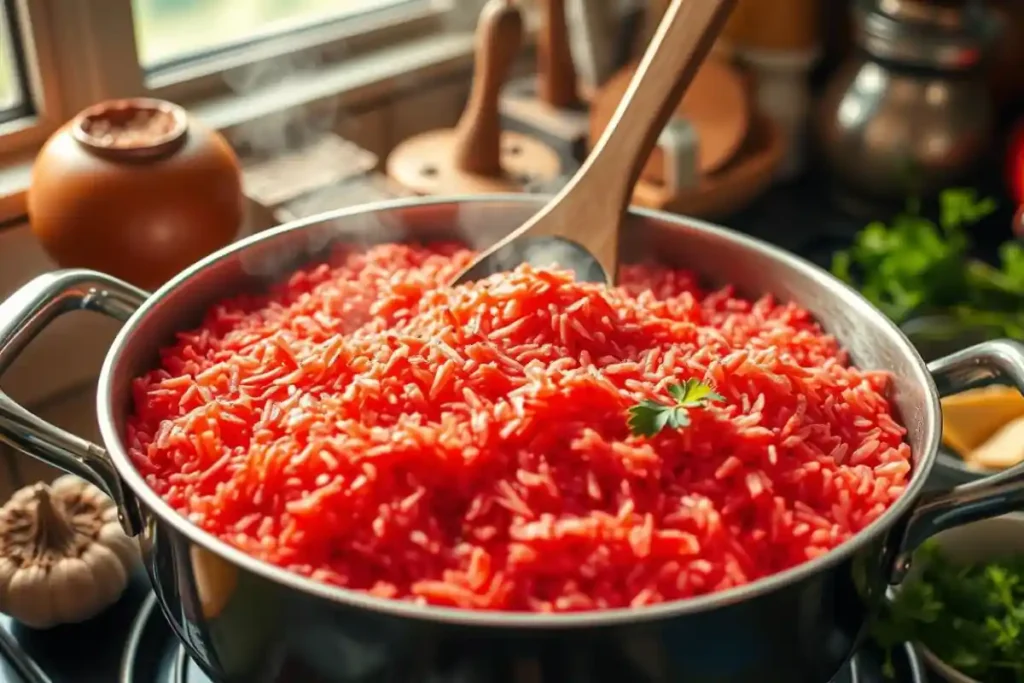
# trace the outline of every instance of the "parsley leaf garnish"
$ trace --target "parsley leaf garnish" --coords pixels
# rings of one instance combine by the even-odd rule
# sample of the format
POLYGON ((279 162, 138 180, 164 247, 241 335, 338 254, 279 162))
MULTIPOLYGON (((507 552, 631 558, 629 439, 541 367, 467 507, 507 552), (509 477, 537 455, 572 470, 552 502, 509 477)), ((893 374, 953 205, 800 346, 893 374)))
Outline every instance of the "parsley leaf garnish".
POLYGON ((682 384, 673 384, 668 387, 668 392, 675 403, 668 404, 646 399, 629 408, 627 424, 633 435, 651 437, 655 435, 665 428, 679 429, 690 425, 689 409, 703 407, 708 403, 724 401, 724 397, 713 391, 712 387, 696 379, 690 379, 682 384))

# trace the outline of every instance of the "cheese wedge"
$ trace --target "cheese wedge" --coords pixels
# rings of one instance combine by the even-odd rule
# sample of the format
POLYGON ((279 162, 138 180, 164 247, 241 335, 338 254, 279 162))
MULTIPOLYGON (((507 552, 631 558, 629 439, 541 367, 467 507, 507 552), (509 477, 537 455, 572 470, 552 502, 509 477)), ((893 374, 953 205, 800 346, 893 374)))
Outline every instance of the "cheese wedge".
POLYGON ((1002 427, 981 445, 965 455, 964 460, 971 469, 988 470, 1004 470, 1024 461, 1024 417, 1018 417, 1002 427))
POLYGON ((1002 386, 990 386, 943 398, 941 402, 943 415, 943 441, 945 445, 963 456, 973 451, 989 439, 1001 428, 1019 417, 1024 417, 1024 397, 1014 388, 1002 386))

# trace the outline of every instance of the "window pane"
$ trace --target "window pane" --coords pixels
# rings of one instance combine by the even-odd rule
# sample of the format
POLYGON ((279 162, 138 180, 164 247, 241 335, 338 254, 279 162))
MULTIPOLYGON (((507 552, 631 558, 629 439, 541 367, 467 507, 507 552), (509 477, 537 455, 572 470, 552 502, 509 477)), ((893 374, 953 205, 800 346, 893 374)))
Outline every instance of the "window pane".
POLYGON ((9 111, 20 107, 23 100, 14 45, 13 35, 10 24, 10 19, 6 12, 4 4, 0 1, 0 120, 2 120, 9 111))
POLYGON ((401 4, 407 0, 132 0, 137 43, 141 63, 146 69, 249 42, 272 35, 353 16, 384 7, 401 4))

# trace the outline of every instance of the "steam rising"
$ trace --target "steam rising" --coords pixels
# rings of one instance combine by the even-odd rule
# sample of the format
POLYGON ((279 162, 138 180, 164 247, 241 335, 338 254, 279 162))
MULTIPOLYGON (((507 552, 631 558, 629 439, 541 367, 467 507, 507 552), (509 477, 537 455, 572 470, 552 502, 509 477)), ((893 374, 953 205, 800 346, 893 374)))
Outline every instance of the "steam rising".
MULTIPOLYGON (((462 206, 436 206, 432 208, 404 208, 372 213, 360 212, 357 207, 334 219, 270 230, 261 243, 249 245, 237 253, 242 270, 261 283, 279 279, 303 264, 326 256, 331 244, 340 241, 361 246, 406 239, 409 234, 408 221, 432 223, 444 228, 447 236, 461 235, 470 245, 478 248, 492 244, 499 235, 521 223, 538 205, 531 204, 502 207, 470 203, 462 206)), ((231 132, 231 140, 245 159, 262 160, 298 152, 338 129, 343 122, 351 126, 336 97, 328 97, 304 106, 283 108, 269 115, 236 126, 231 132)), ((312 51, 278 57, 238 68, 225 73, 225 83, 236 94, 247 95, 287 88, 289 82, 313 79, 325 65, 321 55, 312 51)), ((459 1, 458 11, 446 12, 444 29, 451 31, 473 31, 485 0, 459 1)), ((413 90, 418 85, 415 72, 409 72, 395 84, 398 90, 413 90)), ((394 115, 418 116, 416 111, 403 111, 401 105, 393 107, 394 115)), ((338 57, 339 50, 332 46, 332 61, 338 57)), ((531 189, 551 191, 549 187, 531 189)))
MULTIPOLYGON (((267 116, 243 123, 233 129, 231 135, 233 143, 247 156, 263 159, 299 150, 335 129, 338 121, 339 109, 336 98, 329 98, 304 106, 283 108, 267 116)), ((255 63, 226 72, 224 76, 225 83, 235 94, 248 95, 278 87, 298 77, 311 77, 322 65, 320 55, 313 53, 294 53, 270 60, 255 63)))

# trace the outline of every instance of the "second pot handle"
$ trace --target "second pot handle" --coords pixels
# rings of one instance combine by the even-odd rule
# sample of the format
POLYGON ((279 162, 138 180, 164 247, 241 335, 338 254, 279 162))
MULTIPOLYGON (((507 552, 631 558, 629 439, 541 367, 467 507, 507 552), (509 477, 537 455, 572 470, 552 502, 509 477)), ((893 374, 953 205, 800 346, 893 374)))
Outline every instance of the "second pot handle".
MULTIPOLYGON (((890 583, 899 583, 909 570, 912 554, 925 540, 946 529, 1020 510, 1024 503, 1024 462, 1012 468, 954 488, 950 491, 925 498, 910 514, 903 524, 890 583)), ((929 370, 935 380, 940 397, 958 393, 987 384, 994 379, 1007 379, 1024 395, 1024 344, 1009 340, 996 340, 975 345, 928 364, 929 370)))
MULTIPOLYGON (((54 271, 37 277, 22 287, 0 304, 0 377, 29 342, 54 319, 67 312, 81 310, 100 312, 125 322, 149 296, 147 292, 106 275, 89 270, 75 269, 54 271)), ((48 423, 24 408, 0 389, 0 441, 63 471, 76 475, 97 486, 112 498, 116 505, 121 523, 127 533, 134 537, 141 529, 141 516, 133 494, 122 486, 120 478, 103 448, 48 423)))

